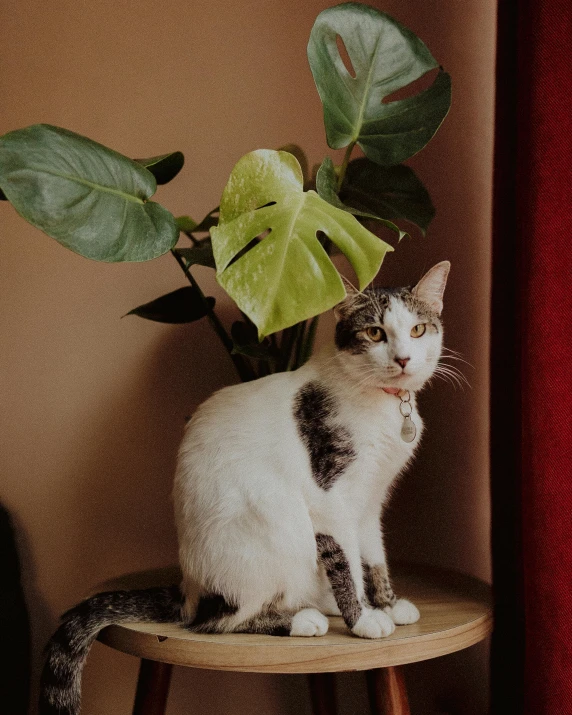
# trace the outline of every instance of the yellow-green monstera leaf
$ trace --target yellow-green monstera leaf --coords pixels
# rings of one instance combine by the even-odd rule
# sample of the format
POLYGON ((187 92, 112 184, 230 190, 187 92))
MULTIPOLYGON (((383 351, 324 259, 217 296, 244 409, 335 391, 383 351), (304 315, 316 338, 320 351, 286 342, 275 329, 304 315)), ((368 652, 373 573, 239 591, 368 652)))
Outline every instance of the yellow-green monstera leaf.
POLYGON ((370 283, 378 271, 386 252, 393 249, 361 225, 351 214, 324 201, 313 191, 304 192, 302 171, 296 158, 286 151, 258 150, 245 155, 233 169, 221 200, 219 225, 211 230, 218 281, 239 307, 257 326, 261 338, 328 310, 345 297, 345 289, 341 277, 318 237, 318 232, 322 233, 339 248, 354 268, 361 290, 370 283))

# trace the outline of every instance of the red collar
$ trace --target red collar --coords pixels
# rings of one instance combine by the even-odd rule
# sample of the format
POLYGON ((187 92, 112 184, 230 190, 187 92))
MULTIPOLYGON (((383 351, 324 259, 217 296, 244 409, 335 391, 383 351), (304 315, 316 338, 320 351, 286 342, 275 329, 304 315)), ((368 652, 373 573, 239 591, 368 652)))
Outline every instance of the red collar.
POLYGON ((401 388, 383 387, 382 390, 387 393, 390 394, 395 395, 399 395, 400 392, 402 392, 401 388))

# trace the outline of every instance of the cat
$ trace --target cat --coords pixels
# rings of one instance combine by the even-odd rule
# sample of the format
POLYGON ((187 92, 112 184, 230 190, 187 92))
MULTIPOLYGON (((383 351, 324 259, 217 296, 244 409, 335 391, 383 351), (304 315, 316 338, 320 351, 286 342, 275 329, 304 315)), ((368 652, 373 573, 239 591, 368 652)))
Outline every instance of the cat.
POLYGON ((438 369, 444 330, 440 316, 450 263, 446 260, 431 268, 413 288, 367 288, 363 293, 349 287, 346 298, 335 309, 335 344, 314 356, 300 369, 221 389, 199 407, 188 424, 180 450, 175 478, 174 495, 182 583, 177 587, 102 593, 69 610, 50 642, 42 680, 40 714, 78 715, 81 671, 91 644, 103 626, 129 621, 177 622, 196 633, 246 632, 283 636, 323 636, 328 630, 328 615, 341 615, 350 632, 362 638, 380 638, 390 635, 397 625, 415 623, 421 616, 414 604, 393 594, 383 544, 381 512, 393 485, 415 452, 424 426, 417 411, 415 395, 438 369))

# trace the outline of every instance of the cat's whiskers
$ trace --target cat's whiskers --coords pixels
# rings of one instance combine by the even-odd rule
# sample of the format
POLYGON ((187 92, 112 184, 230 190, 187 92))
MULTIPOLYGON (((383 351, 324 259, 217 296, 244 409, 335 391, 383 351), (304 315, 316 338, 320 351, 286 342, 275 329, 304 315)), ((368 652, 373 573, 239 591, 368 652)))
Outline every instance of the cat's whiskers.
POLYGON ((445 346, 442 346, 442 351, 447 351, 445 352, 451 353, 458 356, 462 356, 462 353, 458 351, 452 349, 445 346))
POLYGON ((345 385, 346 389, 352 394, 357 395, 363 394, 364 388, 377 389, 381 388, 380 382, 389 377, 387 376, 380 375, 380 369, 376 367, 371 367, 365 373, 362 369, 359 380, 353 380, 345 385), (379 380, 374 379, 379 377, 379 380))
POLYGON ((383 371, 378 367, 374 367, 369 370, 367 374, 361 376, 361 379, 352 383, 351 387, 354 391, 363 392, 363 388, 368 387, 373 389, 380 390, 389 385, 379 384, 398 377, 401 373, 397 373, 392 370, 389 374, 387 369, 383 375, 383 371), (379 378, 378 380, 374 380, 371 378, 379 378))
POLYGON ((460 387, 452 378, 452 377, 444 373, 439 370, 435 370, 433 374, 431 379, 440 379, 451 384, 455 389, 458 385, 460 387))
POLYGON ((441 359, 448 359, 462 362, 467 365, 473 369, 475 369, 474 365, 470 363, 470 362, 459 356, 455 355, 450 355, 446 354, 444 355, 440 355, 441 359))
POLYGON ((470 388, 471 386, 465 375, 455 366, 444 363, 439 360, 436 366, 433 374, 448 382, 454 386, 456 385, 461 389, 463 389, 463 384, 470 388))
MULTIPOLYGON (((359 371, 360 377, 358 381, 354 379, 349 382, 348 386, 359 388, 371 382, 371 378, 375 376, 383 380, 394 378, 399 374, 393 368, 389 368, 378 365, 360 366, 359 371)), ((333 355, 323 361, 322 365, 326 367, 338 381, 339 375, 338 371, 331 370, 335 362, 339 361, 339 355, 333 355)))
POLYGON ((465 360, 460 358, 454 358, 451 356, 441 355, 436 366, 448 369, 454 372, 470 387, 470 385, 466 377, 463 372, 458 365, 445 362, 442 361, 448 358, 455 359, 459 360, 474 370, 475 368, 472 364, 465 360))
POLYGON ((373 386, 374 380, 375 372, 371 372, 366 375, 362 375, 360 379, 351 383, 350 387, 355 391, 362 391, 362 388, 368 386, 370 387, 373 386))

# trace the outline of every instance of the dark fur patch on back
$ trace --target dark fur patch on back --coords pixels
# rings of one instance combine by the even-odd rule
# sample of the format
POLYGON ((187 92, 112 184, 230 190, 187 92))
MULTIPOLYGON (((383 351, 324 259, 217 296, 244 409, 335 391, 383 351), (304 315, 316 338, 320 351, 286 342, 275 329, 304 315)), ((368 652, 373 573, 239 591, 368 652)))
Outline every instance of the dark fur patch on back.
POLYGON ((323 386, 316 382, 308 382, 296 395, 294 406, 294 413, 300 435, 308 451, 313 476, 318 485, 325 490, 330 489, 336 480, 356 457, 348 430, 334 422, 336 411, 334 399, 323 386))
POLYGON ((316 541, 318 552, 318 558, 325 568, 331 585, 336 603, 347 626, 351 629, 357 622, 362 612, 362 607, 357 597, 356 587, 352 577, 346 555, 341 547, 332 536, 321 534, 316 534, 316 541))

